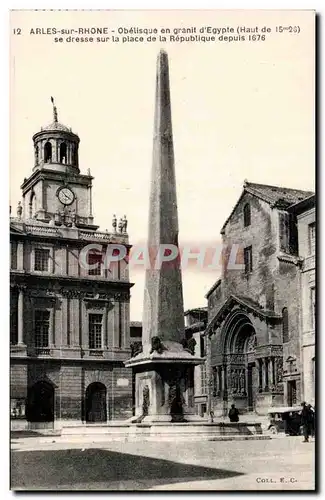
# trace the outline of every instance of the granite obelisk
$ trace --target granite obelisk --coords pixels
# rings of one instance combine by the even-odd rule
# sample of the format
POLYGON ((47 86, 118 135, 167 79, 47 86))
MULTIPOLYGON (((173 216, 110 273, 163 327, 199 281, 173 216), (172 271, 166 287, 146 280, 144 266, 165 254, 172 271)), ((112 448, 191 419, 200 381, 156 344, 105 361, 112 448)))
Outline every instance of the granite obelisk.
POLYGON ((144 300, 142 350, 127 362, 125 366, 132 366, 136 375, 136 416, 140 419, 155 421, 186 421, 194 414, 193 401, 194 392, 193 366, 205 360, 194 355, 193 342, 185 338, 181 268, 178 253, 178 220, 171 109, 168 56, 165 51, 160 51, 157 62, 154 132, 147 252, 150 257, 150 265, 146 270, 144 300))

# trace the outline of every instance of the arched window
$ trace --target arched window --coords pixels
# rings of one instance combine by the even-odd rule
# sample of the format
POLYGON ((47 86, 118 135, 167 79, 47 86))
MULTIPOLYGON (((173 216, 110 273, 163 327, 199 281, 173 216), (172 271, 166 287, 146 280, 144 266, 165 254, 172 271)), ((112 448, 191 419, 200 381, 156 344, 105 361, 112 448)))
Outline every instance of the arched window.
POLYGON ((282 318, 283 322, 282 327, 282 331, 283 343, 285 343, 289 341, 289 334, 288 315, 288 311, 286 307, 282 309, 282 318))
POLYGON ((29 207, 29 218, 33 218, 35 216, 36 212, 36 198, 35 193, 36 192, 32 191, 30 196, 29 207))
POLYGON ((60 146, 60 163, 67 163, 67 147, 66 143, 62 142, 60 146))
POLYGON ((44 148, 44 159, 45 163, 51 163, 52 159, 52 146, 50 142, 46 142, 44 148))
POLYGON ((39 163, 39 148, 37 145, 35 148, 35 165, 38 165, 39 163))
POLYGON ((77 162, 76 145, 74 144, 71 145, 71 150, 72 164, 76 166, 77 166, 77 162))
POLYGON ((251 225, 251 215, 250 206, 248 203, 244 205, 244 210, 243 208, 244 216, 244 226, 246 227, 251 225))

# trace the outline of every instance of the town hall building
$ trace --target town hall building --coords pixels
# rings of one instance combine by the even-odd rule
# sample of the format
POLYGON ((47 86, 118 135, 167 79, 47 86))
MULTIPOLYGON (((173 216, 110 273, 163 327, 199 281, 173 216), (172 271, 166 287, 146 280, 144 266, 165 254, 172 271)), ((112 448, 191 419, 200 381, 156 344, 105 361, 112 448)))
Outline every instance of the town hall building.
POLYGON ((112 232, 100 232, 94 221, 92 195, 93 178, 89 169, 86 174, 79 172, 79 136, 58 121, 57 110, 53 102, 53 122, 33 135, 34 163, 30 176, 21 184, 22 200, 18 205, 16 216, 10 216, 10 243, 11 247, 10 290, 11 428, 53 428, 64 425, 99 422, 132 417, 132 370, 124 367, 124 361, 130 358, 130 328, 129 324, 130 284, 126 259, 104 266, 104 256, 109 244, 118 244, 130 248, 127 231, 127 221, 125 216, 118 221, 113 217, 112 232), (86 250, 86 266, 82 265, 80 257, 86 250), (102 249, 84 250, 90 245, 100 245, 102 249))

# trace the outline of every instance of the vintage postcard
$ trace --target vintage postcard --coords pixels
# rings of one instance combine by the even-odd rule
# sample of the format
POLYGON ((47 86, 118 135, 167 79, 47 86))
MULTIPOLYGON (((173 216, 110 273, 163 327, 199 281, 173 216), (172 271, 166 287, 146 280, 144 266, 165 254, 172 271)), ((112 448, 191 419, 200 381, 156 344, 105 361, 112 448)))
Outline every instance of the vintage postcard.
POLYGON ((10 12, 10 370, 11 490, 208 491, 274 491, 315 489, 315 376, 316 231, 315 202, 315 10, 220 10, 184 11, 70 10, 15 10, 10 12))

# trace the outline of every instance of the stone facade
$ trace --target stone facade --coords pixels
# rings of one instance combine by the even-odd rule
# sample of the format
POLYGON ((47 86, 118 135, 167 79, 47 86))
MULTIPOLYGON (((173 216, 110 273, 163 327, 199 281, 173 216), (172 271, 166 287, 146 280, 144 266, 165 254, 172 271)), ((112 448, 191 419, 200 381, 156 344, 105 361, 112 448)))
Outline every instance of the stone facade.
POLYGON ((129 418, 132 414, 132 371, 123 365, 130 356, 130 333, 129 320, 130 284, 127 263, 123 260, 104 265, 106 253, 115 244, 125 245, 126 249, 130 249, 125 221, 118 226, 114 217, 112 232, 100 232, 93 222, 91 190, 93 176, 79 173, 78 146, 79 138, 66 127, 57 122, 57 113, 55 107, 54 122, 34 136, 35 164, 32 174, 22 185, 23 203, 17 207, 17 216, 10 219, 11 267, 10 271, 11 319, 11 415, 13 428, 49 427, 90 422, 106 422, 110 420, 129 418), (85 268, 80 257, 88 247, 84 260, 92 264, 92 269, 85 268), (50 142, 53 147, 46 146, 50 142))
POLYGON ((210 384, 209 407, 216 415, 225 415, 232 402, 241 410, 265 414, 269 407, 284 404, 293 405, 300 401, 301 393, 301 375, 299 326, 300 308, 300 270, 301 260, 298 256, 297 230, 295 217, 288 209, 290 205, 313 194, 297 190, 249 183, 245 182, 241 197, 223 227, 221 233, 225 247, 222 276, 208 292, 208 321, 207 334, 208 368, 210 384), (238 245, 239 250, 235 264, 230 264, 229 255, 234 245, 238 245))
MULTIPOLYGON (((199 308, 195 308, 185 311, 184 315, 185 317, 185 330, 187 339, 192 338, 195 340, 195 355, 206 359, 206 338, 204 335, 207 324, 207 319, 208 315, 206 306, 199 308)), ((203 417, 207 417, 207 397, 208 391, 207 364, 205 363, 194 367, 194 401, 197 414, 203 417)))
POLYGON ((315 311, 316 299, 316 280, 315 276, 316 246, 316 228, 315 205, 315 197, 313 196, 290 207, 291 212, 297 217, 298 229, 298 239, 299 255, 303 260, 301 267, 300 281, 301 295, 300 333, 301 351, 301 363, 303 376, 302 381, 302 399, 313 405, 315 404, 315 339, 316 317, 315 311))

